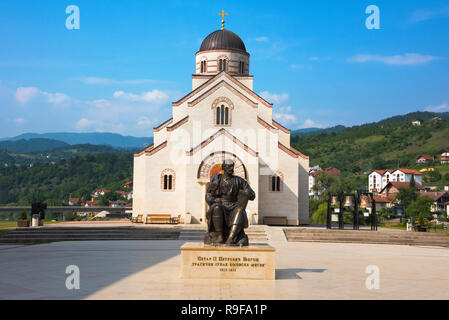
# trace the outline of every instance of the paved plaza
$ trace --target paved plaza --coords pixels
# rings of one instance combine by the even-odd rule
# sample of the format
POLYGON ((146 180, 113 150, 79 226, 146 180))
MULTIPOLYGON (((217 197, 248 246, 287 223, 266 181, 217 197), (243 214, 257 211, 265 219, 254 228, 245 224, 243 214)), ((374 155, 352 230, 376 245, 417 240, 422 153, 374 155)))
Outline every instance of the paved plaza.
POLYGON ((0 245, 0 299, 281 299, 449 299, 449 252, 448 248, 390 245, 286 242, 278 230, 271 231, 269 243, 276 248, 276 281, 196 280, 183 280, 180 276, 181 266, 180 247, 185 241, 172 240, 146 241, 95 241, 63 242, 35 245, 0 245), (77 265, 80 271, 80 290, 68 290, 65 283, 68 276, 65 272, 68 265, 77 265), (366 268, 370 265, 378 266, 380 273, 380 288, 371 290, 366 289, 366 268))

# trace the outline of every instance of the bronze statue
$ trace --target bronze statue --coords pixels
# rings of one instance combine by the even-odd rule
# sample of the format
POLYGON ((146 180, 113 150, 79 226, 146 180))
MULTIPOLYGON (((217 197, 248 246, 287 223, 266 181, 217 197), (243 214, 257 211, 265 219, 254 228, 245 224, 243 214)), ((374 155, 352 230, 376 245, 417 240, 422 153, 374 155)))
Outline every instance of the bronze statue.
POLYGON ((255 194, 245 179, 238 176, 233 175, 234 169, 234 162, 227 158, 222 165, 223 174, 218 174, 213 176, 207 186, 206 197, 206 201, 210 207, 206 214, 208 230, 205 237, 204 244, 224 244, 234 246, 249 246, 248 238, 244 231, 248 226, 248 219, 245 211, 248 200, 255 200, 255 194))

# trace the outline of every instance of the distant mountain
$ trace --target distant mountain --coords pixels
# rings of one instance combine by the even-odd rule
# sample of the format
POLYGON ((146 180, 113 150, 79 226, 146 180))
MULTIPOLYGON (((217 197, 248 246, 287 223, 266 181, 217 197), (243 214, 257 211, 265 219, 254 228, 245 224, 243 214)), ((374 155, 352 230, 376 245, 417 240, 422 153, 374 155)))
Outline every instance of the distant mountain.
POLYGON ((23 139, 10 141, 0 141, 0 149, 5 150, 10 153, 30 153, 35 152, 52 150, 56 148, 61 148, 70 146, 70 145, 62 141, 50 139, 42 138, 34 138, 27 140, 23 139))
POLYGON ((320 128, 312 128, 300 129, 296 130, 291 133, 292 136, 302 137, 321 133, 326 133, 339 132, 343 131, 346 127, 342 125, 337 125, 339 126, 336 126, 324 129, 320 128))
POLYGON ((385 119, 373 124, 380 125, 385 125, 398 124, 408 122, 417 121, 415 120, 425 121, 431 119, 435 117, 441 117, 439 118, 449 119, 449 112, 438 113, 434 112, 419 111, 415 112, 414 112, 403 115, 396 116, 385 119))
POLYGON ((8 140, 13 141, 35 139, 41 138, 46 139, 58 140, 70 145, 82 144, 101 145, 108 145, 115 148, 128 149, 143 148, 151 144, 154 138, 149 137, 140 137, 124 136, 114 133, 67 133, 62 132, 58 133, 43 133, 45 134, 27 133, 10 138, 2 138, 0 141, 4 141, 8 140))

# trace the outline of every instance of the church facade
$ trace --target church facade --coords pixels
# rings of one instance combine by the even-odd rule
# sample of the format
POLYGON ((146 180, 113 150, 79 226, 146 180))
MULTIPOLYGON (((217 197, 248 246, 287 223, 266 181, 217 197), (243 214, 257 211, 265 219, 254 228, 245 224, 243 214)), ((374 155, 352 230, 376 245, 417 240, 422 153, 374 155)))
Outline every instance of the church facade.
POLYGON ((212 176, 220 172, 223 160, 229 158, 235 161, 235 174, 246 179, 256 194, 256 199, 248 203, 247 212, 251 224, 262 224, 267 217, 278 217, 284 219, 290 225, 309 224, 308 183, 309 158, 290 145, 290 131, 272 118, 273 105, 253 91, 253 76, 249 75, 250 57, 242 40, 234 33, 223 28, 206 36, 196 56, 195 73, 192 77, 192 91, 179 100, 172 103, 172 117, 154 129, 154 143, 134 155, 134 174, 133 215, 162 214, 181 215, 181 220, 204 224, 207 207, 205 200, 206 186, 212 176))

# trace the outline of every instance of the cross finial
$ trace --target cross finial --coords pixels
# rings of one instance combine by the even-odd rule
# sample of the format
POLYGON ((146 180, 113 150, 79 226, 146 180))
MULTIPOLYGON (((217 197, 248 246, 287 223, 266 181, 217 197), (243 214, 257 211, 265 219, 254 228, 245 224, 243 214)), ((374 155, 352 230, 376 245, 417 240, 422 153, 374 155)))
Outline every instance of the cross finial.
POLYGON ((224 28, 224 22, 225 24, 224 17, 229 15, 223 11, 225 10, 222 10, 222 13, 217 14, 220 16, 222 16, 222 20, 221 22, 222 24, 222 29, 221 27, 222 31, 224 28))

